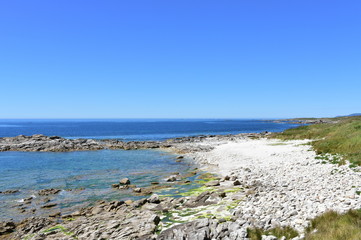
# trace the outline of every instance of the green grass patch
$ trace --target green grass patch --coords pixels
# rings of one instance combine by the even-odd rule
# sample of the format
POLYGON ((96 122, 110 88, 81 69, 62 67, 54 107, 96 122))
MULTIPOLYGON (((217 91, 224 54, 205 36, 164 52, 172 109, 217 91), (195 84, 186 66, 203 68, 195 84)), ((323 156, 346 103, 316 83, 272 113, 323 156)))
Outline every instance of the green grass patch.
POLYGON ((202 186, 197 188, 191 189, 188 191, 179 193, 179 195, 184 196, 197 196, 202 193, 206 191, 213 192, 217 190, 217 189, 213 187, 202 186))
POLYGON ((312 220, 309 226, 306 230, 305 240, 323 240, 325 239, 330 240, 361 239, 361 210, 351 210, 344 214, 340 214, 336 212, 332 211, 327 212, 319 216, 312 220))
POLYGON ((278 238, 285 237, 286 237, 287 240, 290 239, 294 238, 298 236, 298 232, 294 229, 290 227, 286 226, 288 227, 278 227, 267 230, 265 230, 258 228, 249 228, 247 229, 248 237, 251 240, 260 240, 262 239, 262 235, 272 235, 278 238))
POLYGON ((44 232, 43 230, 43 233, 47 233, 60 230, 62 233, 68 236, 70 236, 74 239, 78 239, 74 237, 71 236, 75 234, 74 233, 69 231, 63 226, 62 225, 58 225, 56 226, 55 226, 45 230, 44 232))
POLYGON ((236 187, 232 188, 226 189, 223 191, 226 193, 234 193, 242 191, 244 189, 241 187, 236 187))
MULTIPOLYGON (((310 139, 315 140, 310 143, 318 154, 340 154, 352 163, 359 166, 361 165, 361 115, 356 117, 347 117, 332 119, 339 121, 336 123, 326 123, 309 125, 287 130, 281 133, 276 133, 271 136, 283 140, 310 139)), ((345 163, 340 160, 340 164, 345 163)))

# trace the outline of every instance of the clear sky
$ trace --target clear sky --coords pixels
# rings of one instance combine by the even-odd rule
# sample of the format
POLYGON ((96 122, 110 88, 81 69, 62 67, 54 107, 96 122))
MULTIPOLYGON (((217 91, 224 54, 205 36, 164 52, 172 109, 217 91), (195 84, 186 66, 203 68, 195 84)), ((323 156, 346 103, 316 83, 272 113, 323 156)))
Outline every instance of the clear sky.
POLYGON ((361 1, 335 0, 266 0, 262 1, 231 0, 227 1, 199 0, 133 0, 129 1, 109 0, 64 0, 60 1, 38 0, 0 1, 0 118, 259 118, 329 116, 361 112, 361 1))

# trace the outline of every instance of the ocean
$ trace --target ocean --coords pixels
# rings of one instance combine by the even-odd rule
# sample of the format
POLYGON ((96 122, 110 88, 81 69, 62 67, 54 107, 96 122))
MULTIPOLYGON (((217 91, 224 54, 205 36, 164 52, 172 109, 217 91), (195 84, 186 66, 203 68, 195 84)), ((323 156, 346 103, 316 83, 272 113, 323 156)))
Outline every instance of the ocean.
MULTIPOLYGON (((60 193, 49 198, 50 203, 56 203, 56 208, 69 213, 80 207, 89 205, 99 200, 115 200, 138 199, 142 196, 135 196, 131 190, 116 190, 111 188, 111 184, 118 183, 121 178, 128 177, 135 186, 142 187, 149 186, 150 182, 164 182, 164 178, 176 172, 185 174, 198 166, 186 159, 181 162, 176 161, 176 155, 158 150, 100 150, 98 151, 63 152, 58 153, 46 152, 0 152, 0 191, 12 189, 18 189, 18 193, 6 195, 0 193, 0 219, 19 219, 35 214, 29 210, 36 209, 36 214, 46 213, 39 206, 37 195, 38 190, 51 188, 62 189, 60 193), (33 197, 34 201, 19 209, 19 205, 25 198, 33 197)), ((139 140, 161 140, 170 138, 199 135, 230 134, 267 131, 272 132, 281 131, 298 125, 294 124, 280 123, 259 120, 189 119, 184 120, 154 119, 142 120, 138 119, 106 120, 28 120, 0 120, 0 137, 5 137, 36 134, 53 135, 69 138, 90 138, 99 139, 114 138, 126 141, 139 140)), ((175 193, 198 185, 191 184, 182 186, 173 186, 171 191, 175 193)))

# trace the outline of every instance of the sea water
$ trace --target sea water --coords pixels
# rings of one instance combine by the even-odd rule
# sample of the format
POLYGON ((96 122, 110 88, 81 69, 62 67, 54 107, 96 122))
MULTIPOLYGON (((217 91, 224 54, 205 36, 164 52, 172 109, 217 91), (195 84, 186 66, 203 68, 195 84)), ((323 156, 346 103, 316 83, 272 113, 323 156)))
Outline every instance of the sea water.
MULTIPOLYGON (((140 187, 149 186, 151 182, 164 182, 165 178, 174 172, 185 173, 197 167, 192 162, 187 160, 179 162, 174 154, 157 150, 101 150, 95 151, 62 152, 58 153, 46 152, 0 152, 0 191, 12 189, 21 190, 17 193, 6 195, 0 193, 0 220, 12 218, 17 219, 31 215, 28 211, 24 213, 19 212, 19 206, 25 198, 34 197, 31 203, 25 206, 26 210, 37 208, 37 214, 47 213, 36 205, 40 199, 36 199, 38 190, 51 188, 62 189, 60 193, 49 197, 50 203, 57 203, 56 209, 60 209, 64 212, 71 212, 82 206, 86 206, 100 200, 117 200, 136 199, 141 197, 133 195, 132 190, 119 190, 111 188, 111 184, 118 183, 121 178, 128 177, 135 186, 140 187)), ((232 134, 248 132, 279 131, 298 125, 255 120, 211 120, 206 120, 0 120, 0 137, 33 134, 56 135, 69 138, 93 138, 97 139, 114 138, 126 140, 160 140, 173 137, 192 136, 202 134, 232 134)), ((176 192, 182 186, 174 186, 174 192, 176 192)))

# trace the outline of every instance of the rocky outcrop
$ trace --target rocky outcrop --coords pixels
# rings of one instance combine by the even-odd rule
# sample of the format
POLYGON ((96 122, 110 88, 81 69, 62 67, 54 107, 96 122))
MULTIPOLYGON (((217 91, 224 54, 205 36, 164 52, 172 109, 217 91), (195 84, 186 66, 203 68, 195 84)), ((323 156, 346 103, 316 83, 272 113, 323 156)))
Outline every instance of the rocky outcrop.
MULTIPOLYGON (((199 151, 208 151, 213 149, 213 147, 209 145, 195 144, 193 143, 200 143, 210 141, 230 141, 247 137, 259 137, 267 133, 261 134, 249 134, 227 135, 205 135, 190 137, 186 137, 170 139, 163 141, 123 141, 115 139, 96 140, 94 139, 68 139, 57 136, 46 136, 39 134, 30 136, 20 135, 16 137, 6 137, 0 138, 0 152, 5 151, 31 151, 54 152, 81 151, 108 149, 120 149, 129 150, 144 149, 167 148, 177 148, 181 152, 185 153, 199 151)), ((183 157, 182 155, 175 160, 180 161, 183 157)))
POLYGON ((56 136, 46 136, 39 134, 38 135, 26 136, 22 135, 15 137, 6 137, 0 138, 0 151, 38 151, 61 152, 67 151, 88 150, 97 150, 105 148, 99 142, 89 139, 67 139, 56 136))
POLYGON ((223 222, 219 220, 209 219, 206 218, 193 221, 183 224, 172 227, 164 231, 159 235, 157 239, 162 240, 185 239, 209 240, 214 239, 228 239, 232 240, 241 239, 245 239, 247 235, 247 231, 238 224, 234 222, 223 222))

